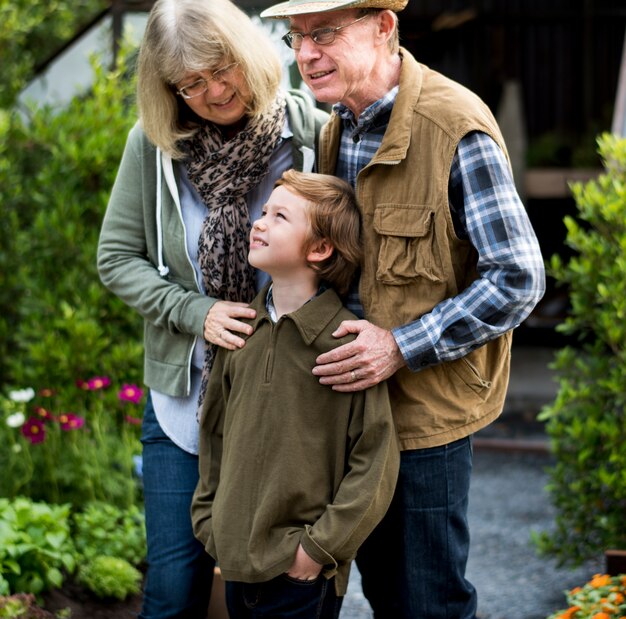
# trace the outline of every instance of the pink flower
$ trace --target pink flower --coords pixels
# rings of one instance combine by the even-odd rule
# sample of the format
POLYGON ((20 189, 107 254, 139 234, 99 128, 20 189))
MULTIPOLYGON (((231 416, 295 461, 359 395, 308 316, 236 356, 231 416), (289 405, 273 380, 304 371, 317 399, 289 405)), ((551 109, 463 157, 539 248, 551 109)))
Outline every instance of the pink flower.
POLYGON ((43 388, 39 390, 38 395, 42 397, 51 397, 55 395, 56 394, 55 390, 54 390, 50 388, 43 388))
POLYGON ((90 378, 87 382, 87 390, 98 390, 103 389, 110 386, 111 382, 110 378, 103 376, 98 376, 90 378))
POLYGON ((89 386, 88 382, 82 379, 77 379, 75 382, 76 386, 80 389, 85 390, 89 390, 89 386))
POLYGON ((143 396, 143 390, 136 385, 132 384, 124 384, 118 394, 119 400, 133 403, 138 404, 140 401, 143 396))
POLYGON ((39 419, 35 417, 30 417, 21 428, 21 432, 25 438, 29 440, 33 444, 42 443, 45 439, 45 430, 44 423, 39 419))
POLYGON ((67 431, 81 428, 84 425, 85 419, 72 413, 62 413, 58 418, 58 420, 61 425, 62 430, 67 431))
POLYGON ((134 417, 126 414, 125 418, 126 422, 132 425, 138 425, 142 422, 141 418, 134 417))

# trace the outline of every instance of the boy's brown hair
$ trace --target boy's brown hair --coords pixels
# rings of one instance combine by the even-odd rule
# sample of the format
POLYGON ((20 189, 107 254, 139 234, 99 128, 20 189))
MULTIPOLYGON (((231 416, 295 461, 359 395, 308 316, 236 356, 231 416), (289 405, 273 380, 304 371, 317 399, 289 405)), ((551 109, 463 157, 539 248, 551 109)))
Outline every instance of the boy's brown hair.
POLYGON ((335 247, 332 255, 324 261, 310 265, 318 274, 320 279, 332 286, 339 295, 345 295, 348 291, 355 273, 360 264, 362 257, 360 214, 353 189, 347 182, 331 175, 298 172, 294 170, 287 170, 277 182, 276 186, 283 185, 309 202, 307 213, 311 230, 305 245, 305 251, 318 240, 325 239, 335 247))

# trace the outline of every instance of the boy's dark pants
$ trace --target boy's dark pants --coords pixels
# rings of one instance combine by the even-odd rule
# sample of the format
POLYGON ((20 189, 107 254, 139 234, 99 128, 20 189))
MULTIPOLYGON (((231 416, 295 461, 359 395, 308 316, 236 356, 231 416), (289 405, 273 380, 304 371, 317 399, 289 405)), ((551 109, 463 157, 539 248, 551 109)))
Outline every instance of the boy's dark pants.
POLYGON ((226 582, 226 600, 230 619, 338 619, 343 597, 336 596, 334 579, 328 580, 322 576, 312 581, 299 581, 284 574, 270 581, 252 584, 230 581, 226 582))

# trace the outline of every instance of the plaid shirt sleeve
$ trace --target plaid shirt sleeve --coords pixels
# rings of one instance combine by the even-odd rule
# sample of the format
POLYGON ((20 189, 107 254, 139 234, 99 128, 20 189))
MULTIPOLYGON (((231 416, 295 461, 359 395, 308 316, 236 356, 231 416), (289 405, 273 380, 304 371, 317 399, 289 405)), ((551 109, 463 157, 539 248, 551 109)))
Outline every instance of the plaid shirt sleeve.
POLYGON ((524 207, 516 191, 509 166, 503 152, 491 138, 484 133, 474 132, 460 141, 452 165, 449 184, 449 200, 458 235, 469 239, 477 250, 479 278, 457 296, 444 300, 416 321, 393 329, 393 334, 410 369, 416 371, 431 365, 460 358, 492 339, 519 325, 529 314, 543 295, 545 288, 544 266, 538 242, 524 207))

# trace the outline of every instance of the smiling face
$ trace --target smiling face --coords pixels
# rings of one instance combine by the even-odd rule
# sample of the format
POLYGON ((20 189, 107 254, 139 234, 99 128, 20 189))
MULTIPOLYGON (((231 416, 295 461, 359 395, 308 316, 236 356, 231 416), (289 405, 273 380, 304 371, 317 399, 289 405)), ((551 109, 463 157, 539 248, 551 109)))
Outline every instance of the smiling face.
POLYGON ((282 185, 275 188, 264 208, 261 217, 254 222, 250 236, 249 261, 251 265, 268 273, 274 278, 284 273, 291 275, 309 270, 306 254, 306 247, 310 231, 310 225, 307 213, 308 201, 282 185))
POLYGON ((190 99, 182 99, 191 110, 200 117, 217 125, 226 126, 237 124, 246 114, 252 98, 247 86, 241 68, 236 68, 228 74, 228 78, 221 80, 212 80, 213 71, 187 72, 181 80, 176 85, 177 89, 183 88, 192 84, 201 79, 206 79, 208 88, 206 92, 190 99))
MULTIPOLYGON (((381 13, 374 12, 362 20, 336 32, 335 40, 327 45, 318 45, 308 36, 304 37, 301 48, 294 53, 302 77, 318 101, 328 103, 340 102, 347 106, 358 116, 361 111, 384 95, 389 88, 385 64, 388 60, 387 41, 389 37, 384 29, 386 25, 381 13)), ((308 33, 317 28, 344 26, 357 19, 360 14, 354 8, 320 13, 297 15, 290 18, 290 28, 292 32, 308 33)))

